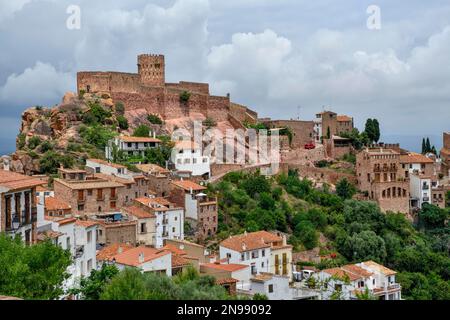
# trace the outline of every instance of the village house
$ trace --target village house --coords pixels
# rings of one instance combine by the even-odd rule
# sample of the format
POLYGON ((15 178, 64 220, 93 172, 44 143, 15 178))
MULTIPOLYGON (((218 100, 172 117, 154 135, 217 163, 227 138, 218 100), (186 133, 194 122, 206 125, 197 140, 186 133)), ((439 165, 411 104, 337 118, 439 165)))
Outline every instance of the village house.
POLYGON ((211 260, 210 256, 210 252, 203 246, 186 240, 174 239, 165 239, 164 243, 166 247, 167 246, 174 247, 185 252, 187 256, 191 257, 199 261, 199 263, 209 263, 211 260))
POLYGON ((228 283, 227 284, 231 285, 234 289, 241 288, 246 288, 249 286, 250 278, 250 267, 245 264, 222 263, 219 261, 211 263, 206 263, 200 264, 200 271, 202 274, 209 275, 213 276, 217 281, 225 280, 229 279, 236 280, 236 282, 228 283), (231 284, 235 283, 235 285, 231 284))
POLYGON ((225 260, 229 263, 238 264, 244 264, 249 266, 252 275, 263 273, 269 273, 286 276, 290 279, 292 278, 292 246, 286 244, 286 238, 266 231, 260 231, 251 233, 245 233, 241 235, 231 236, 227 239, 223 240, 220 244, 219 250, 220 260, 225 260))
POLYGON ((37 220, 36 187, 42 184, 41 180, 20 174, 4 170, 0 170, 0 232, 5 232, 11 236, 20 235, 25 243, 31 244, 36 242, 36 224, 37 220))
POLYGON ((61 178, 54 179, 54 188, 55 196, 71 206, 73 215, 78 216, 92 215, 104 212, 115 212, 125 204, 125 196, 122 190, 126 187, 123 184, 103 178, 88 176, 86 171, 77 171, 75 180, 70 177, 68 181, 67 170, 60 169, 60 174, 61 178))
POLYGON ((163 168, 155 164, 139 164, 135 166, 144 174, 148 181, 148 185, 150 190, 151 190, 155 193, 157 197, 167 197, 170 191, 171 173, 168 169, 163 168))
POLYGON ((185 271, 191 267, 198 271, 200 270, 199 260, 196 258, 188 255, 187 252, 169 244, 170 245, 166 245, 161 249, 171 252, 172 256, 172 276, 174 276, 185 271))
POLYGON ((316 118, 314 121, 315 142, 318 144, 322 143, 322 139, 326 138, 330 139, 333 135, 338 136, 342 133, 350 133, 354 128, 354 123, 353 118, 345 115, 339 115, 331 111, 323 111, 323 112, 316 114, 316 118))
POLYGON ((442 165, 441 170, 443 175, 449 178, 450 174, 450 132, 444 132, 443 135, 443 147, 441 150, 440 154, 442 162, 442 165))
POLYGON ((131 206, 123 207, 121 210, 133 221, 137 221, 137 233, 136 240, 139 245, 156 246, 157 244, 157 240, 156 215, 149 210, 145 210, 142 206, 133 205, 131 206))
POLYGON ((328 300, 333 296, 338 296, 344 300, 356 300, 360 294, 365 294, 366 290, 373 296, 381 300, 401 300, 401 288, 399 284, 395 282, 395 276, 396 272, 389 269, 372 261, 368 261, 357 264, 347 265, 341 267, 328 269, 323 270, 313 276, 316 280, 316 286, 318 286, 323 300, 328 300))
POLYGON ((177 141, 172 152, 173 158, 171 159, 177 171, 185 171, 190 172, 192 176, 197 177, 203 177, 207 180, 209 178, 211 173, 210 164, 210 158, 203 155, 200 146, 193 142, 184 140, 186 141, 177 141))
POLYGON ((150 148, 156 148, 161 145, 161 141, 155 137, 137 137, 127 136, 121 135, 109 141, 105 149, 105 157, 111 162, 114 158, 114 152, 122 151, 126 154, 131 157, 145 157, 145 151, 150 148))
POLYGON ((205 192, 207 188, 188 180, 181 180, 179 181, 173 181, 171 184, 170 200, 185 209, 185 218, 192 226, 196 238, 203 240, 213 236, 217 233, 218 221, 218 207, 217 198, 210 198, 205 192))
POLYGON ((358 186, 361 191, 366 192, 369 199, 377 202, 383 212, 391 211, 408 214, 410 207, 410 184, 400 163, 400 152, 393 149, 381 147, 366 148, 357 154, 356 171, 358 182, 358 186))
POLYGON ((124 250, 120 253, 116 254, 110 258, 112 263, 117 266, 120 271, 128 267, 137 268, 145 273, 150 272, 165 274, 170 277, 172 274, 172 253, 167 250, 162 250, 144 246, 140 246, 135 248, 124 250))
POLYGON ((89 220, 98 224, 97 235, 97 244, 100 246, 107 246, 116 243, 124 243, 132 245, 137 245, 137 229, 138 221, 130 218, 127 214, 118 211, 114 213, 103 213, 90 216, 89 220))
POLYGON ((144 226, 149 228, 155 225, 155 229, 150 231, 154 234, 154 240, 152 240, 152 245, 158 248, 164 247, 164 241, 170 239, 175 239, 184 240, 184 209, 176 204, 173 203, 164 198, 143 198, 139 198, 135 200, 135 206, 136 206, 150 213, 154 216, 154 221, 144 226))
POLYGON ((125 206, 126 205, 132 205, 134 198, 145 197, 155 193, 149 187, 148 178, 141 174, 129 172, 129 170, 125 166, 108 162, 100 159, 86 159, 86 170, 94 175, 95 178, 103 179, 122 184, 125 186, 121 191, 125 206))
POLYGON ((78 260, 80 265, 78 267, 81 276, 85 277, 89 276, 92 270, 97 268, 96 256, 97 240, 97 231, 98 223, 93 221, 89 221, 77 220, 75 223, 75 258, 78 260))

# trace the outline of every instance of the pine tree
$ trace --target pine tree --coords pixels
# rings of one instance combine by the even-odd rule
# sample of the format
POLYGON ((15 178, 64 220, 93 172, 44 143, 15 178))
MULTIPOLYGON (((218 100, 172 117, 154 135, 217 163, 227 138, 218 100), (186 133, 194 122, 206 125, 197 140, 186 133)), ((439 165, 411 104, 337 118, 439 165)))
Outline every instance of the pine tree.
POLYGON ((380 139, 380 128, 379 123, 377 119, 373 119, 372 123, 374 132, 374 141, 378 143, 378 142, 380 139))
POLYGON ((367 119, 365 126, 365 131, 371 143, 375 141, 375 130, 374 123, 372 119, 367 119))
POLYGON ((422 154, 425 154, 426 152, 426 145, 425 138, 423 138, 422 143, 422 154))
POLYGON ((431 144, 429 139, 427 136, 426 145, 426 152, 424 153, 428 153, 431 152, 431 144))

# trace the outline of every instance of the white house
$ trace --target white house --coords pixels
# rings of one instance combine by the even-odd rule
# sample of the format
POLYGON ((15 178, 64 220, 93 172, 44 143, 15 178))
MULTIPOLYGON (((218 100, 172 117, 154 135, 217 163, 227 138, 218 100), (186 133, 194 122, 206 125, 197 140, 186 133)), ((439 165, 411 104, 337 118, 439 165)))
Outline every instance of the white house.
POLYGON ((381 300, 401 300, 401 288, 399 284, 395 283, 395 276, 396 272, 389 269, 372 261, 368 261, 357 264, 347 265, 337 268, 326 269, 313 275, 316 282, 316 287, 321 293, 322 300, 330 300, 332 297, 344 300, 357 300, 359 294, 364 294, 367 290, 372 296, 381 300))
POLYGON ((90 220, 88 221, 81 220, 77 220, 75 224, 75 257, 78 265, 76 269, 80 272, 75 276, 89 276, 91 271, 97 268, 96 258, 96 254, 97 230, 98 223, 90 220))
POLYGON ((115 255, 110 259, 121 271, 127 267, 132 267, 139 268, 143 272, 153 272, 166 274, 168 277, 172 276, 172 253, 167 250, 163 250, 142 246, 130 249, 129 249, 115 255))
POLYGON ((144 156, 147 149, 159 147, 161 144, 161 140, 157 139, 155 136, 151 137, 137 137, 125 136, 121 135, 109 141, 105 149, 105 155, 106 159, 111 160, 113 159, 114 149, 123 151, 129 156, 144 156))
POLYGON ((295 292, 289 285, 289 278, 284 276, 275 275, 268 273, 262 273, 251 278, 251 285, 249 291, 251 295, 260 294, 265 295, 270 300, 293 300, 295 292))
POLYGON ((183 240, 184 238, 184 209, 177 206, 164 198, 148 198, 146 197, 135 199, 135 202, 146 208, 155 216, 155 220, 154 224, 155 228, 154 232, 155 236, 154 247, 159 248, 164 247, 164 241, 168 239, 183 240))
POLYGON ((424 203, 432 204, 432 195, 431 197, 432 189, 432 177, 423 175, 414 173, 410 175, 410 187, 411 203, 412 207, 421 209, 424 203))
POLYGON ((266 231, 259 231, 230 237, 221 242, 219 250, 220 260, 225 260, 229 263, 245 264, 249 266, 251 274, 254 275, 261 273, 269 273, 286 276, 290 279, 292 278, 292 246, 286 245, 285 238, 266 231))
POLYGON ((207 156, 203 156, 201 149, 196 143, 189 141, 179 141, 175 143, 175 146, 172 152, 172 159, 171 159, 175 166, 176 170, 183 172, 187 171, 191 172, 191 176, 204 176, 208 178, 210 177, 210 158, 207 156))
POLYGON ((98 159, 87 159, 86 162, 86 168, 90 168, 94 173, 102 173, 108 175, 113 175, 121 178, 128 179, 133 179, 133 174, 129 174, 127 167, 117 164, 108 162, 104 160, 98 159))
POLYGON ((235 264, 217 261, 212 263, 204 263, 200 265, 200 271, 201 273, 214 276, 217 280, 228 279, 233 279, 237 280, 237 287, 242 289, 247 288, 250 284, 250 269, 248 265, 242 264, 235 264))

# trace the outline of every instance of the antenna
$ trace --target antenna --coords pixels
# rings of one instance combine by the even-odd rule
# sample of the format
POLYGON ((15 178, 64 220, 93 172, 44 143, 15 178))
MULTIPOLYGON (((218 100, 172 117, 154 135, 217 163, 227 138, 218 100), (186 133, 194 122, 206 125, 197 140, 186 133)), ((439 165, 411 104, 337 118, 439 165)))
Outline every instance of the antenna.
POLYGON ((300 105, 298 105, 297 108, 297 120, 300 120, 300 115, 302 106, 300 105))

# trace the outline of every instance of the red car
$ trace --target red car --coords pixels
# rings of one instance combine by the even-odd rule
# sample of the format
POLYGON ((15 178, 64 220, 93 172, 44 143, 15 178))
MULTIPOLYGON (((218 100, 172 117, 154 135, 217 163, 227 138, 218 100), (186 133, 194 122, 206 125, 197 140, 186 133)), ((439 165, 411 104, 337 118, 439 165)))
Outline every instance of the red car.
POLYGON ((306 150, 311 150, 316 148, 315 144, 311 143, 306 144, 304 147, 306 150))

